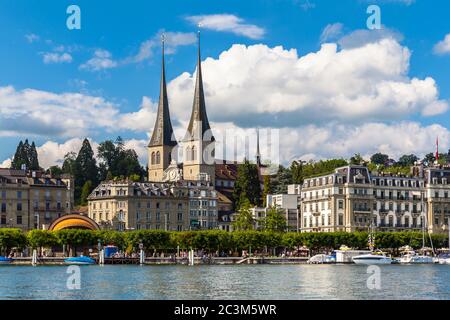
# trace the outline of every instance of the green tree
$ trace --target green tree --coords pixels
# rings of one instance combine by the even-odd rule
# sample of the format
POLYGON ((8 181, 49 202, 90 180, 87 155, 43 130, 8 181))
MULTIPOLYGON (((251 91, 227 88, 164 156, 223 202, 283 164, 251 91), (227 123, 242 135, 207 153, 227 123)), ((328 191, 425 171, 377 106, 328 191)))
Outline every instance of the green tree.
POLYGON ((24 142, 20 141, 16 150, 16 152, 13 158, 11 166, 14 169, 18 170, 22 169, 22 166, 25 166, 27 170, 40 170, 37 151, 36 147, 34 142, 30 145, 27 138, 24 142))
POLYGON ((27 164, 27 160, 25 155, 24 150, 23 142, 21 141, 20 141, 16 149, 16 151, 12 161, 11 166, 13 169, 20 170, 22 167, 22 165, 27 164))
POLYGON ((353 165, 364 165, 366 163, 362 156, 358 153, 356 154, 352 157, 350 159, 350 164, 353 165))
POLYGON ((263 187, 262 198, 263 202, 263 206, 266 207, 267 203, 267 195, 269 195, 273 193, 273 187, 272 183, 271 178, 270 176, 264 176, 263 181, 264 179, 263 187))
POLYGON ((74 176, 75 174, 75 164, 77 156, 78 155, 74 152, 68 152, 64 157, 64 161, 62 167, 62 172, 69 175, 74 176))
POLYGON ((137 153, 131 149, 125 149, 124 143, 121 137, 118 137, 115 142, 108 140, 101 143, 98 148, 98 155, 102 162, 100 164, 100 180, 107 180, 112 177, 134 177, 139 176, 140 181, 145 175, 145 169, 140 165, 137 153))
POLYGON ((63 170, 58 166, 54 165, 56 166, 52 166, 46 170, 46 173, 51 175, 54 176, 61 176, 63 174, 63 170))
POLYGON ((261 188, 259 178, 258 169, 256 165, 251 163, 246 159, 243 164, 238 167, 237 177, 235 185, 233 192, 233 196, 235 208, 239 209, 242 205, 242 201, 247 200, 253 205, 259 205, 261 197, 261 188))
POLYGON ((28 153, 29 163, 29 170, 40 170, 38 155, 36 147, 35 142, 33 141, 29 149, 29 155, 28 153))
POLYGON ((398 162, 398 165, 405 167, 414 165, 415 162, 419 160, 419 159, 416 155, 412 154, 408 155, 405 155, 401 156, 398 162))
POLYGON ((436 160, 435 154, 434 153, 430 153, 428 154, 427 154, 423 160, 425 163, 429 164, 433 164, 436 160))
POLYGON ((273 207, 267 210, 266 216, 263 221, 263 225, 264 231, 275 232, 285 232, 287 228, 287 225, 286 220, 282 215, 282 214, 279 209, 273 207))
POLYGON ((304 162, 302 161, 293 161, 291 165, 292 181, 295 184, 303 184, 304 179, 304 175, 303 170, 304 162))
POLYGON ((275 194, 282 194, 287 193, 287 186, 293 183, 293 177, 290 168, 286 168, 280 165, 278 173, 273 182, 273 189, 275 194))
POLYGON ((83 205, 87 205, 87 199, 89 196, 92 190, 93 190, 92 183, 89 179, 88 181, 86 181, 82 188, 80 199, 80 204, 83 205))
POLYGON ((236 219, 232 224, 234 229, 235 230, 244 231, 253 230, 254 228, 254 220, 252 214, 250 210, 252 206, 249 200, 247 199, 241 199, 241 206, 237 214, 236 219))
POLYGON ((384 165, 388 162, 389 158, 389 156, 385 154, 379 153, 377 153, 373 155, 372 156, 370 159, 371 163, 379 165, 384 165))
POLYGON ((29 246, 35 249, 42 247, 50 247, 57 246, 58 244, 58 238, 57 238, 55 233, 50 231, 44 230, 32 230, 27 233, 27 238, 29 246))
POLYGON ((85 139, 79 152, 74 164, 75 191, 75 198, 77 203, 81 203, 81 197, 82 189, 85 185, 87 181, 91 181, 89 193, 93 190, 94 187, 98 185, 98 168, 94 157, 94 153, 92 149, 88 139, 85 139))

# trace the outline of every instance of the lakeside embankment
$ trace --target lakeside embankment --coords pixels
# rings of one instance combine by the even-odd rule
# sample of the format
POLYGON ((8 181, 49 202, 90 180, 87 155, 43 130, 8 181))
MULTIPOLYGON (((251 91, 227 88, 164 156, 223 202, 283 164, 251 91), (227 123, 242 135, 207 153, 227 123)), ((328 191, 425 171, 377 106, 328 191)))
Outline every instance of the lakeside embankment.
MULTIPOLYGON (((309 258, 305 257, 251 257, 247 258, 237 257, 207 257, 209 258, 194 257, 194 265, 229 265, 252 264, 306 264, 309 258)), ((146 257, 143 265, 188 265, 188 258, 160 257, 146 257)), ((105 265, 140 265, 140 258, 105 258, 105 265)), ((39 257, 37 260, 37 265, 49 266, 52 265, 67 265, 64 261, 67 257, 39 257)), ((14 259, 10 265, 32 265, 32 257, 19 257, 14 259)))
MULTIPOLYGON (((306 233, 295 233, 244 231, 229 232, 216 230, 206 231, 189 231, 181 232, 154 230, 142 230, 123 232, 103 230, 97 231, 70 229, 55 231, 32 230, 26 233, 15 229, 0 229, 0 255, 9 256, 15 258, 31 256, 32 251, 36 250, 38 258, 44 257, 48 263, 59 263, 58 259, 52 260, 53 257, 77 256, 82 254, 86 256, 95 255, 103 246, 112 245, 117 247, 123 257, 133 257, 137 258, 141 248, 150 263, 169 263, 167 259, 171 257, 180 257, 180 263, 186 260, 187 251, 193 250, 197 252, 197 257, 208 257, 202 258, 202 263, 225 263, 229 261, 239 260, 243 256, 249 256, 254 258, 267 257, 279 257, 296 258, 310 256, 321 253, 328 253, 342 246, 358 249, 368 249, 368 232, 306 233), (221 259, 225 257, 234 258, 230 260, 221 259)), ((404 246, 409 246, 415 249, 421 249, 424 234, 415 232, 381 232, 375 234, 375 246, 393 256, 399 256, 399 249, 404 246)), ((432 234, 430 239, 426 237, 425 245, 430 247, 439 248, 448 247, 448 236, 444 234, 432 234)), ((23 262, 28 263, 26 257, 23 262)))

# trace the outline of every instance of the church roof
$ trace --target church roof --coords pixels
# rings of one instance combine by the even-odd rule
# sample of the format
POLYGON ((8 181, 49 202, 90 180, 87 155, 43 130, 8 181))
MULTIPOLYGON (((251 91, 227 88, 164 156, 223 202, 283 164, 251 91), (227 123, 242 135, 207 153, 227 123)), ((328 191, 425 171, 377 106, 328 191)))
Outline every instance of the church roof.
POLYGON ((160 95, 159 100, 158 111, 155 125, 149 145, 149 147, 162 146, 164 145, 169 146, 176 146, 177 144, 173 131, 170 116, 168 99, 165 72, 164 45, 164 39, 162 42, 162 67, 160 89, 160 95))
POLYGON ((204 137, 205 132, 210 131, 210 137, 208 137, 208 140, 213 141, 215 140, 212 135, 210 126, 206 110, 206 108, 202 76, 201 62, 200 43, 200 32, 198 35, 198 53, 197 70, 195 91, 192 112, 185 140, 191 141, 194 140, 198 140, 204 137))

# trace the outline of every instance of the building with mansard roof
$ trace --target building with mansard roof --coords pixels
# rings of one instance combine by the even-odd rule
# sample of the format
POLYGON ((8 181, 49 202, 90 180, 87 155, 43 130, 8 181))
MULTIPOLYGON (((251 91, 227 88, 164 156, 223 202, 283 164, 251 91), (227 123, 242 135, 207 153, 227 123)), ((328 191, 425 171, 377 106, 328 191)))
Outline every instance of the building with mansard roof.
POLYGON ((301 211, 301 231, 306 232, 365 231, 372 225, 381 231, 388 231, 427 230, 431 233, 448 232, 450 217, 450 169, 438 167, 424 168, 422 164, 412 168, 412 176, 394 176, 370 171, 364 166, 348 166, 336 169, 332 174, 306 179, 302 185, 297 186, 301 211))

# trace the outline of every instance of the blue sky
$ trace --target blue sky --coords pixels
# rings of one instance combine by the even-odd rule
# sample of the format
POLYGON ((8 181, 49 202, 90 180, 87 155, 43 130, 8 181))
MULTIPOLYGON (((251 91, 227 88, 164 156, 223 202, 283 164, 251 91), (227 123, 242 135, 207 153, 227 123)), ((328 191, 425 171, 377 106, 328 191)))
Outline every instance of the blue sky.
POLYGON ((420 154, 433 150, 436 136, 440 137, 442 148, 449 148, 450 142, 448 105, 450 97, 450 37, 449 2, 444 0, 395 0, 373 1, 360 0, 324 1, 319 0, 175 1, 154 2, 146 1, 125 1, 0 0, 0 101, 0 164, 11 157, 19 140, 27 138, 36 141, 42 164, 60 163, 63 153, 77 148, 82 137, 89 137, 95 143, 121 135, 136 149, 145 164, 145 145, 152 128, 159 87, 160 69, 159 34, 166 31, 168 39, 167 74, 172 117, 178 132, 182 133, 192 105, 192 83, 196 65, 196 22, 202 21, 202 56, 205 66, 208 111, 215 128, 231 128, 246 130, 256 127, 280 129, 282 162, 298 158, 312 159, 349 156, 355 152, 370 154, 377 151, 388 152, 395 156, 412 152, 420 154), (366 26, 367 8, 372 3, 381 7, 383 31, 369 31, 366 26), (68 30, 66 9, 71 3, 81 7, 81 30, 68 30), (225 91, 234 85, 242 89, 225 91), (265 91, 257 100, 250 99, 265 91), (324 60, 329 67, 319 67, 324 60), (358 60, 361 66, 350 66, 358 60))

